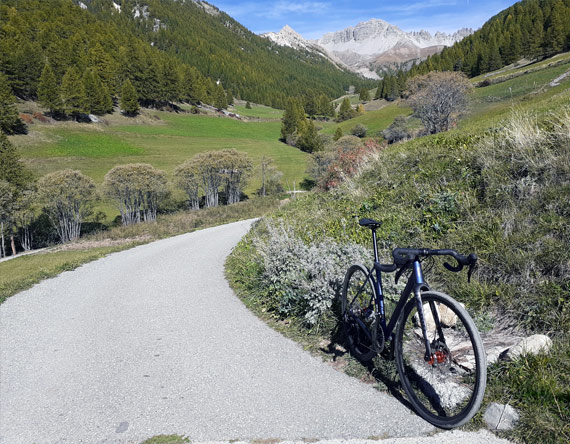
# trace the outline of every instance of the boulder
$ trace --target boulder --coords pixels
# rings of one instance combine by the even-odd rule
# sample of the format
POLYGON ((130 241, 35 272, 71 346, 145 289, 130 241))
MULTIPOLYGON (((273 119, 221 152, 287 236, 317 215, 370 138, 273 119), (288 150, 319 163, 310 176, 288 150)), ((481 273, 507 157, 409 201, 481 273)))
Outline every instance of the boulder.
POLYGON ((536 334, 523 339, 514 346, 510 348, 504 353, 504 357, 509 360, 515 360, 523 354, 537 354, 540 352, 548 353, 552 345, 552 341, 548 336, 536 334))
MULTIPOLYGON (((450 309, 446 306, 438 303, 436 303, 436 312, 440 320, 444 327, 454 327, 457 322, 457 315, 450 309)), ((428 331, 433 331, 435 328, 435 322, 430 309, 429 304, 425 303, 423 306, 425 320, 428 331)), ((419 317, 417 313, 414 316, 415 323, 419 326, 419 317)), ((459 303, 463 308, 464 304, 459 303)))
POLYGON ((490 430, 501 430, 501 431, 513 429, 519 419, 519 415, 516 409, 509 405, 495 403, 491 403, 486 410, 484 416, 485 423, 490 430))

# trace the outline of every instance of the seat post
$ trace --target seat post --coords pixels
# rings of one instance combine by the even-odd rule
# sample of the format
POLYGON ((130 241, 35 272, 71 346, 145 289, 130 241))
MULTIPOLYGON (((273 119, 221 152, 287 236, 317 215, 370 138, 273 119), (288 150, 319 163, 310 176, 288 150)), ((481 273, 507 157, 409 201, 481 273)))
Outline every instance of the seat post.
POLYGON ((379 262, 378 250, 377 243, 376 228, 372 227, 374 228, 371 228, 372 232, 373 243, 374 253, 374 258, 375 262, 379 262))

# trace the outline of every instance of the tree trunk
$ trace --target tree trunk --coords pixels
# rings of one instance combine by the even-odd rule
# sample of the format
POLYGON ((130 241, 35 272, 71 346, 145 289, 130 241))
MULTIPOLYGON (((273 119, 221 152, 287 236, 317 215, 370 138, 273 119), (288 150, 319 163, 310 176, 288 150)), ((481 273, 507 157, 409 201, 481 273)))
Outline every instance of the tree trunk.
POLYGON ((4 229, 4 221, 0 222, 0 234, 1 238, 0 247, 0 257, 4 257, 6 256, 5 251, 4 229))
POLYGON ((16 250, 14 238, 13 234, 11 234, 10 237, 10 241, 12 253, 13 256, 16 256, 16 250))

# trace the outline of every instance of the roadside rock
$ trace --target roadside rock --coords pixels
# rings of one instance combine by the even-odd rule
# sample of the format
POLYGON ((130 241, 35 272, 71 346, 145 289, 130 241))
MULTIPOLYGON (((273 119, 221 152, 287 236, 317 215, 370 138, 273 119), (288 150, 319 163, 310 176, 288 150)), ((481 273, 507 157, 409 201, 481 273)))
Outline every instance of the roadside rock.
POLYGON ((522 354, 526 353, 533 354, 537 354, 540 352, 548 352, 552 345, 552 340, 548 336, 536 334, 525 338, 515 345, 504 352, 503 356, 509 360, 515 360, 522 354))
MULTIPOLYGON (((442 324, 446 327, 454 327, 457 322, 457 315, 450 309, 446 305, 436 304, 436 312, 442 324)), ((432 314, 430 309, 429 304, 424 304, 423 308, 426 325, 427 329, 431 330, 435 329, 435 321, 432 314)), ((418 313, 414 314, 414 318, 416 325, 420 325, 418 313)), ((463 308, 464 304, 460 303, 463 308)))
POLYGON ((487 425, 490 430, 510 430, 514 428, 519 419, 519 414, 513 407, 507 404, 507 405, 495 403, 491 403, 486 410, 484 415, 484 419, 487 425))

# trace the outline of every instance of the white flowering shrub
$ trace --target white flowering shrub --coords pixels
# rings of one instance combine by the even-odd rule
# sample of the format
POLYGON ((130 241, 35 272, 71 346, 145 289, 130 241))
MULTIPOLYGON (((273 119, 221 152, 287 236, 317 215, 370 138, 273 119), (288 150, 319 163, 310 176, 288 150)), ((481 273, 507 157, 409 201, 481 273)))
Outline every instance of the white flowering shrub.
POLYGON ((267 223, 268 235, 263 238, 258 238, 255 243, 263 268, 263 280, 273 298, 273 307, 281 317, 300 317, 308 327, 313 327, 331 310, 335 299, 340 293, 346 269, 353 263, 371 263, 370 253, 363 247, 356 244, 341 244, 331 239, 326 238, 308 245, 296 236, 291 228, 284 225, 273 226, 267 223))

